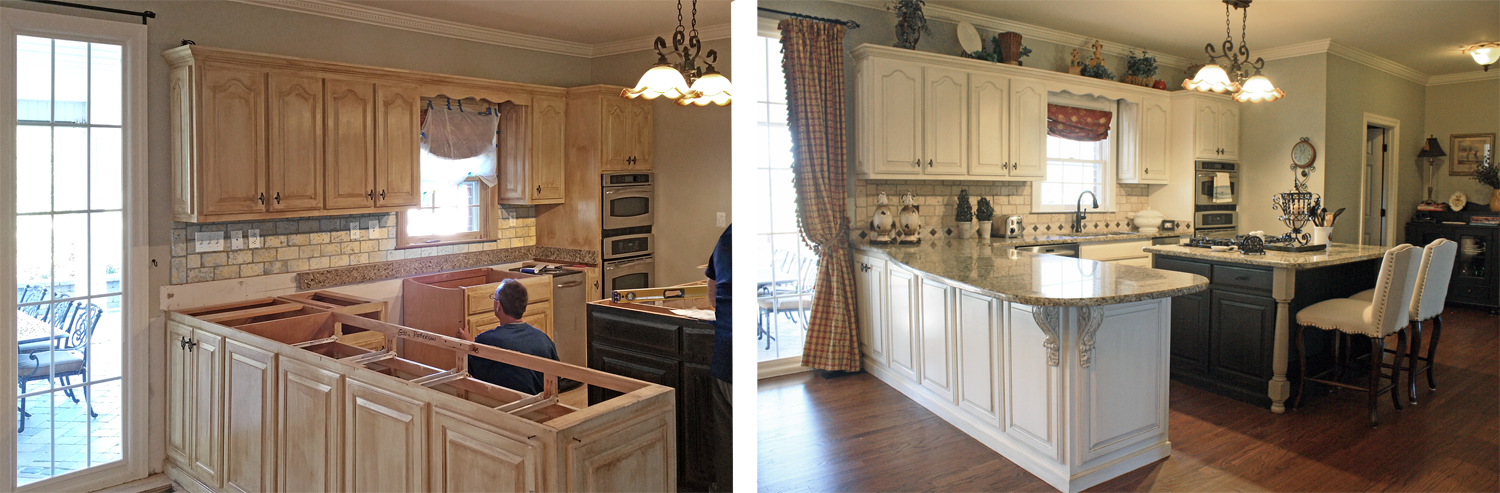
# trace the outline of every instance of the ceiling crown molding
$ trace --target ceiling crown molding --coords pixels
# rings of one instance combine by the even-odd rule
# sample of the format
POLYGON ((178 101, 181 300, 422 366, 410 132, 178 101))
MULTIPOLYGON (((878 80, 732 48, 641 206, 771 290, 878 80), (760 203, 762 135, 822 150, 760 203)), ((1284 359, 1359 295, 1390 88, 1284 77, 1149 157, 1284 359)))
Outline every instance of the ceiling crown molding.
POLYGON ((1428 86, 1463 83, 1480 81, 1496 79, 1500 79, 1500 71, 1489 72, 1485 71, 1472 71, 1468 72, 1432 76, 1427 83, 1428 86))
POLYGON ((1375 69, 1426 86, 1431 76, 1398 63, 1356 48, 1330 41, 1328 52, 1375 69))
MULTIPOLYGON (((1097 39, 1104 45, 1103 54, 1125 57, 1130 54, 1130 50, 1144 53, 1148 50, 1096 38, 1068 32, 970 12, 947 7, 929 4, 923 8, 927 18, 952 23, 966 21, 978 28, 999 32, 1018 32, 1025 38, 1035 39, 1069 47, 1084 49, 1097 39)), ((1155 52, 1151 52, 1159 65, 1177 68, 1184 68, 1195 63, 1186 58, 1155 52)), ((862 0, 832 0, 836 2, 884 11, 883 5, 862 0)))
MULTIPOLYGON (((590 58, 651 49, 654 37, 592 45, 475 26, 334 0, 231 0, 242 3, 350 21, 426 34, 549 53, 590 58)), ((701 40, 728 39, 730 29, 728 24, 705 27, 699 30, 701 40)))
POLYGON ((1261 58, 1268 61, 1317 54, 1328 53, 1333 42, 1332 39, 1324 39, 1266 49, 1256 49, 1256 55, 1261 58))

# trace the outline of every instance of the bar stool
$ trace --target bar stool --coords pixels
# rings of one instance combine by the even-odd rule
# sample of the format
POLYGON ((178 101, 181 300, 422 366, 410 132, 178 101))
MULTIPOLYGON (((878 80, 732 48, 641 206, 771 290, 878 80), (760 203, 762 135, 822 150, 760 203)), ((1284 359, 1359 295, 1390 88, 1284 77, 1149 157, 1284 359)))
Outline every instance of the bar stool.
MULTIPOLYGON (((1440 338, 1442 322, 1441 314, 1444 307, 1458 247, 1456 242, 1440 238, 1429 244, 1424 250, 1409 317, 1411 345, 1409 356, 1409 401, 1416 404, 1416 376, 1419 371, 1425 371, 1429 385, 1429 390, 1436 390, 1433 368, 1436 347, 1440 338), (1421 357, 1421 346, 1423 338, 1423 321, 1433 321, 1432 337, 1426 357, 1421 357), (1419 368, 1418 363, 1426 365, 1419 368)), ((1368 289, 1349 298, 1368 301, 1373 299, 1376 289, 1368 289)))
POLYGON ((1406 353, 1407 334, 1404 330, 1420 265, 1416 257, 1422 251, 1408 244, 1402 244, 1386 252, 1377 281, 1376 292, 1372 301, 1341 298, 1322 301, 1299 311, 1296 316, 1298 325, 1296 339, 1302 376, 1299 382, 1299 395, 1295 404, 1299 407, 1307 381, 1368 392, 1368 410, 1372 427, 1378 426, 1377 398, 1383 393, 1389 391, 1396 409, 1401 411, 1402 405, 1397 390, 1401 368, 1401 356, 1406 353), (1369 338, 1371 344, 1369 374, 1364 388, 1332 380, 1320 379, 1329 372, 1312 377, 1306 375, 1306 353, 1303 335, 1308 326, 1353 335, 1361 335, 1369 338), (1384 337, 1399 333, 1396 361, 1389 377, 1391 384, 1383 388, 1380 384, 1381 378, 1387 378, 1381 370, 1385 344, 1384 337))

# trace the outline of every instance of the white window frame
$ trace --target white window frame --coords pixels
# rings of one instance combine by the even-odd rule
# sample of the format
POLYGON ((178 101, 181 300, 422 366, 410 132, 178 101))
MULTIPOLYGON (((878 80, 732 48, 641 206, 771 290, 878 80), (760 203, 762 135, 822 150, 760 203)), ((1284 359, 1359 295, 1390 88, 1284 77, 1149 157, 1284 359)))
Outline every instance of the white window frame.
MULTIPOLYGON (((1119 135, 1120 123, 1118 101, 1102 97, 1082 96, 1064 92, 1050 92, 1047 103, 1066 106, 1107 111, 1114 115, 1111 121, 1106 154, 1101 177, 1102 193, 1098 196, 1099 209, 1085 208, 1087 212, 1116 212, 1117 180, 1116 170, 1119 156, 1119 135)), ((1041 181, 1032 183, 1032 213, 1042 214, 1063 213, 1072 213, 1077 209, 1077 205, 1059 206, 1043 206, 1041 181)), ((1051 156, 1047 156, 1047 161, 1052 160, 1051 156)))
MULTIPOLYGON (((165 461, 165 447, 147 451, 149 442, 165 443, 165 400, 150 401, 149 385, 164 386, 164 378, 152 378, 148 363, 151 343, 163 341, 166 333, 160 315, 153 319, 150 307, 147 160, 147 30, 145 25, 5 8, 0 9, 0 97, 0 150, 0 190, 15 191, 16 99, 16 35, 122 45, 122 181, 122 232, 124 247, 121 260, 121 327, 122 460, 31 483, 14 491, 90 491, 147 477, 149 464, 165 461)), ((0 240, 0 293, 16 293, 15 239, 0 240)), ((0 442, 0 452, 12 487, 15 483, 16 458, 14 426, 0 442)), ((14 200, 0 200, 0 231, 15 231, 16 208, 14 200)), ((0 316, 0 347, 15 346, 15 317, 0 316)), ((18 423, 15 405, 0 405, 0 414, 10 423, 18 423)), ((0 378, 16 382, 15 365, 0 365, 0 378)), ((16 310, 14 298, 0 295, 0 313, 16 310)), ((3 394, 11 402, 16 401, 18 387, 9 384, 3 394)))

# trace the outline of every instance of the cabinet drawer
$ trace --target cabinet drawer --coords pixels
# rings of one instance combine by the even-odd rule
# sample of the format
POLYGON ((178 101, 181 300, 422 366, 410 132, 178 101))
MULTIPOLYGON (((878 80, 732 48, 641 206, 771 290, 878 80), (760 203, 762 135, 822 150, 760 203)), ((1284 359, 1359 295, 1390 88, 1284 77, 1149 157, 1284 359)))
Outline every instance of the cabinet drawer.
POLYGON ((1268 270, 1260 270, 1220 265, 1216 265, 1213 269, 1212 283, 1215 284, 1259 290, 1270 291, 1273 280, 1273 273, 1268 270))
MULTIPOLYGON (((499 284, 499 282, 465 287, 466 314, 476 314, 493 311, 493 305, 492 297, 499 284)), ((533 304, 551 299, 552 291, 551 276, 536 276, 517 279, 528 291, 528 304, 533 304)))
POLYGON ((1143 257, 1147 254, 1143 253, 1143 248, 1151 246, 1151 240, 1134 240, 1130 241, 1092 242, 1079 244, 1079 258, 1094 260, 1112 260, 1143 257))
MULTIPOLYGON (((552 305, 550 301, 539 303, 528 304, 522 318, 523 321, 542 331, 551 337, 551 317, 552 305)), ((499 325, 499 321, 492 311, 469 315, 466 319, 471 336, 476 336, 499 325)))
POLYGON ((589 324, 589 344, 601 343, 642 352, 649 354, 677 358, 681 346, 679 326, 632 317, 623 317, 613 313, 599 312, 592 312, 589 324))
POLYGON ((1154 268, 1200 275, 1206 278, 1211 278, 1212 266, 1208 264, 1181 260, 1169 257, 1157 256, 1154 263, 1154 268))
POLYGON ((1492 296, 1492 290, 1489 286, 1460 283, 1450 283, 1449 299, 1485 305, 1493 305, 1495 302, 1492 296))

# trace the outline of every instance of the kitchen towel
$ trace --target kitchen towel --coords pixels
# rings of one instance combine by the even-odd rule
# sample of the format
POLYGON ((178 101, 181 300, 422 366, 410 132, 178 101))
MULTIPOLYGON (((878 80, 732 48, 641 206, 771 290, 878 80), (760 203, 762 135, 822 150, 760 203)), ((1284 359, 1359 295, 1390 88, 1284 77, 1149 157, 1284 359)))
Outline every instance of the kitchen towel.
POLYGON ((1213 185, 1213 201, 1216 203, 1224 203, 1231 202, 1233 199, 1229 176, 1226 172, 1219 172, 1215 174, 1213 185))

